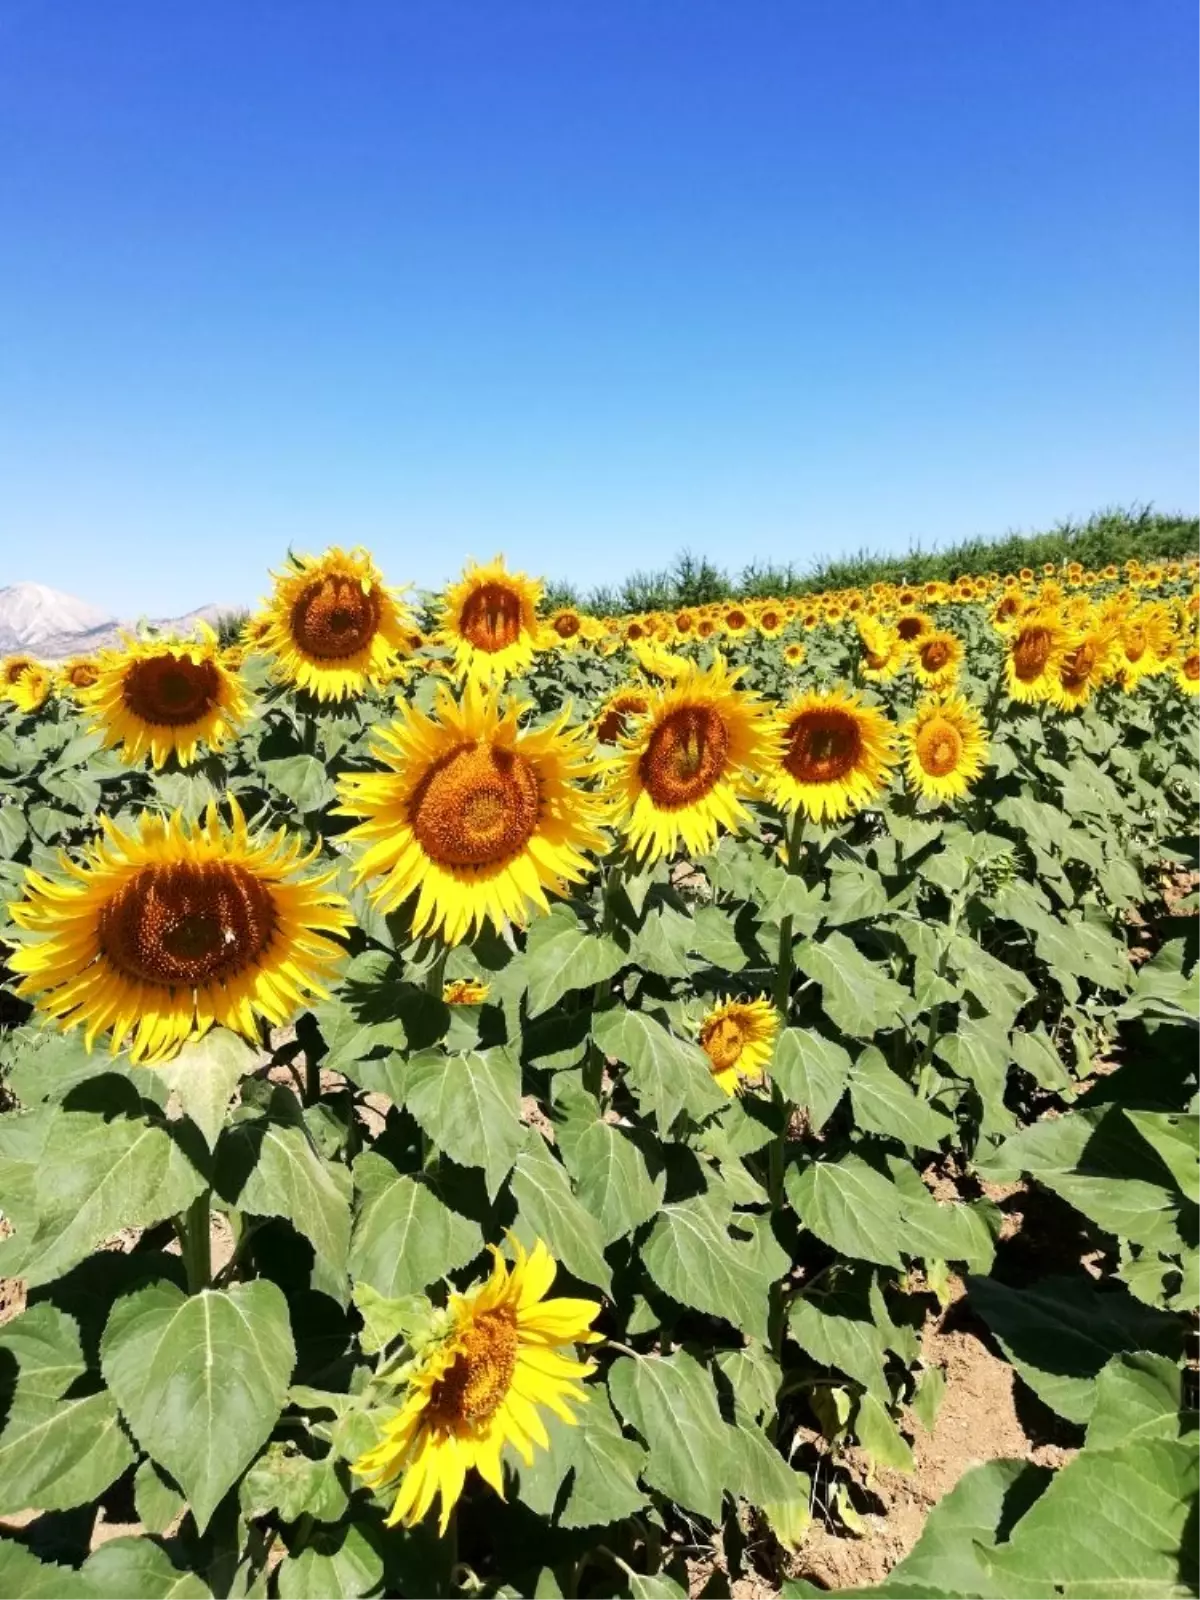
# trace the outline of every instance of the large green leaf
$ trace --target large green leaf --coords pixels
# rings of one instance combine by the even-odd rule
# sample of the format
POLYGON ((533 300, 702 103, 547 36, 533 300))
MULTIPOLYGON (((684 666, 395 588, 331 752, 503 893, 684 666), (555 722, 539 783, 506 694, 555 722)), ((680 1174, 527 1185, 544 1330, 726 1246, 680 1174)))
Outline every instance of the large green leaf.
POLYGON ((1117 1286, 1101 1288, 1084 1278, 1047 1278, 1018 1290, 990 1278, 968 1277, 969 1303, 984 1320, 1022 1377, 1051 1409, 1079 1424, 1088 1421, 1097 1396, 1096 1378, 1113 1355, 1126 1351, 1146 1350, 1173 1357, 1182 1349, 1182 1325, 1178 1318, 1148 1307, 1117 1286))
POLYGON ((179 1483, 203 1532, 217 1504, 267 1439, 282 1409, 296 1355, 283 1292, 269 1281, 261 1280, 188 1296, 168 1281, 155 1283, 118 1299, 110 1314, 101 1345, 102 1370, 109 1387, 139 1443, 179 1483))
POLYGON ((22 1600, 94 1600, 94 1592, 79 1572, 69 1566, 41 1561, 29 1548, 12 1538, 0 1539, 0 1594, 22 1600))
POLYGON ((1155 1438, 1173 1439, 1196 1430, 1196 1414, 1183 1412, 1183 1375, 1177 1363, 1162 1356, 1143 1351, 1115 1356, 1099 1374, 1093 1408, 1088 1422, 1087 1441, 1088 1449, 1114 1449, 1136 1439, 1155 1438))
POLYGON ((642 1151, 626 1133, 603 1120, 595 1120, 562 1152, 574 1179, 577 1198, 598 1223, 605 1245, 631 1232, 658 1213, 666 1186, 662 1174, 651 1180, 642 1151))
POLYGON ((723 1491, 729 1467, 727 1429, 721 1417, 709 1374, 689 1355, 680 1350, 668 1358, 619 1358, 609 1371, 609 1387, 616 1410, 641 1436, 650 1452, 642 1474, 649 1484, 690 1510, 715 1521, 719 1518, 723 1491))
POLYGON ((523 960, 523 968, 527 983, 527 1007, 529 1018, 541 1015, 572 990, 590 987, 613 977, 627 959, 613 938, 593 933, 569 907, 555 907, 549 916, 539 919, 531 928, 523 960))
POLYGON ((864 1130, 895 1138, 924 1150, 936 1150, 942 1141, 956 1132, 953 1119, 920 1098, 904 1080, 889 1068, 881 1052, 872 1046, 864 1050, 852 1067, 849 1082, 856 1124, 864 1130))
POLYGON ((633 1514, 645 1504, 647 1496, 636 1479, 647 1458, 643 1447, 622 1435, 603 1387, 588 1384, 588 1403, 577 1408, 575 1426, 549 1414, 545 1417, 550 1450, 536 1453, 533 1465, 528 1467, 510 1451, 508 1459, 519 1480, 519 1500, 539 1515, 551 1516, 565 1480, 566 1488, 557 1520, 561 1527, 578 1528, 606 1525, 633 1514))
POLYGON ((520 1121, 520 1065, 515 1053, 505 1047, 451 1056, 439 1050, 422 1051, 411 1057, 400 1074, 403 1104, 434 1143, 460 1165, 483 1168, 489 1195, 493 1198, 511 1169, 526 1132, 520 1121))
POLYGON ((900 1026, 914 1011, 912 995, 889 975, 881 962, 871 960, 844 934, 834 931, 820 941, 809 939, 798 944, 795 951, 796 966, 821 986, 824 1010, 834 1024, 850 1037, 869 1038, 876 1033, 900 1026))
POLYGON ((213 1030, 202 1039, 185 1046, 174 1059, 153 1069, 177 1100, 180 1108, 199 1128, 210 1148, 214 1147, 233 1093, 239 1080, 258 1065, 258 1056, 243 1039, 225 1028, 213 1030))
POLYGON ((723 1091, 715 1084, 708 1056, 694 1043, 677 1037, 652 1016, 620 1008, 598 1013, 593 1024, 593 1038, 602 1051, 626 1067, 626 1079, 637 1098, 644 1114, 655 1117, 660 1132, 666 1133, 682 1110, 698 1120, 719 1108, 727 1100, 723 1091))
POLYGON ((823 1294, 819 1288, 809 1295, 801 1294, 791 1303, 788 1324, 790 1334, 801 1348, 818 1363, 840 1370, 888 1405, 891 1398, 884 1371, 886 1358, 885 1335, 873 1317, 865 1278, 858 1274, 854 1280, 842 1274, 834 1278, 834 1287, 823 1294))
POLYGON ((660 1289, 680 1303, 732 1322, 735 1327, 765 1341, 770 1285, 787 1271, 791 1259, 772 1239, 767 1240, 765 1253, 731 1237, 728 1225, 737 1226, 743 1219, 718 1210, 708 1196, 702 1195, 664 1207, 643 1250, 644 1265, 660 1289))
POLYGON ((901 1267, 903 1240, 901 1198, 893 1182, 852 1153, 837 1161, 812 1162, 802 1168, 790 1167, 786 1180, 787 1194, 803 1225, 834 1249, 852 1257, 889 1266, 901 1267))
POLYGON ((19 1382, 0 1437, 0 1515, 10 1515, 32 1507, 47 1512, 91 1503, 134 1462, 135 1455, 124 1432, 112 1396, 104 1390, 80 1397, 56 1399, 37 1389, 26 1394, 19 1382))
POLYGON ((1004 1522, 1010 1525, 1041 1491, 1051 1476, 1048 1471, 1018 1460, 994 1460, 967 1469, 954 1488, 932 1508, 914 1550, 893 1568, 888 1580, 877 1592, 893 1595, 902 1585, 907 1593, 935 1592, 1007 1600, 1011 1593, 986 1568, 982 1553, 993 1545, 1004 1522))
POLYGON ((518 1217, 528 1235, 540 1237, 576 1277, 610 1291, 612 1283, 612 1272, 603 1254, 605 1241, 596 1218, 573 1193, 567 1170, 551 1153, 541 1136, 530 1131, 516 1161, 512 1179, 512 1192, 518 1207, 518 1217))
POLYGON ((297 1555, 287 1557, 280 1565, 276 1581, 280 1600, 356 1600, 374 1591, 382 1580, 384 1568, 382 1556, 362 1527, 352 1523, 340 1529, 321 1529, 297 1555))
POLYGON ((770 1072, 788 1099, 805 1111, 813 1130, 819 1132, 839 1102, 849 1081, 851 1058, 844 1048, 813 1031, 789 1028, 780 1032, 770 1072))
POLYGON ((87 1586, 87 1592, 98 1600, 208 1600, 212 1591, 198 1574, 175 1566, 166 1548, 149 1538, 126 1537, 108 1541, 92 1552, 80 1570, 80 1576, 87 1586))
POLYGON ((398 1172, 380 1155, 366 1151, 354 1164, 354 1179, 361 1196, 350 1253, 350 1273, 357 1283, 367 1283, 383 1297, 396 1298, 420 1291, 473 1259, 483 1245, 478 1225, 446 1207, 424 1180, 398 1172))

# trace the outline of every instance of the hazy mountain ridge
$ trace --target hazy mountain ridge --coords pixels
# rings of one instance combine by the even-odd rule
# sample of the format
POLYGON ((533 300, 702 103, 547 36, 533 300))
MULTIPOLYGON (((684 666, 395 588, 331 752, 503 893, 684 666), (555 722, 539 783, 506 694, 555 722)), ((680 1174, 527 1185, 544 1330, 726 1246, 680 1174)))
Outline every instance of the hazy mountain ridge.
MULTIPOLYGON (((115 618, 81 600, 42 584, 23 582, 0 589, 0 654, 26 650, 47 661, 77 654, 85 654, 119 643, 121 631, 133 631, 140 618, 115 618)), ((157 631, 189 635, 201 619, 215 625, 217 618, 233 608, 210 603, 173 619, 145 619, 157 631)))

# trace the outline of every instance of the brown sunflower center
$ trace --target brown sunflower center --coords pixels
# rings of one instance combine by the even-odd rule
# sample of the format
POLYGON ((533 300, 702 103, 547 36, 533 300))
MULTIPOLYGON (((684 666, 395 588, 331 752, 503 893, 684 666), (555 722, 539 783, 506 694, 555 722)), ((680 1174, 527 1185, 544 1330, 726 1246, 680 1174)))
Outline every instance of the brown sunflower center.
POLYGON ((220 681, 216 666, 209 660, 194 662, 186 656, 166 653, 131 662, 125 672, 121 694, 127 709, 145 723, 175 727, 187 725, 200 720, 215 706, 219 697, 220 681))
POLYGON ((1131 663, 1139 662, 1147 647, 1147 635, 1140 625, 1132 625, 1125 630, 1123 637, 1123 646, 1126 657, 1131 663))
POLYGON ((91 687, 98 681, 99 669, 94 663, 78 663, 69 670, 69 681, 74 688, 86 688, 91 687))
POLYGON ((1044 627, 1033 627, 1022 631, 1013 646, 1012 656, 1014 672, 1021 681, 1028 682, 1038 678, 1044 670, 1051 654, 1053 639, 1051 631, 1044 627))
POLYGON ((541 797, 535 768, 520 753, 491 745, 471 743, 459 746, 431 766, 414 791, 410 804, 410 825, 427 856, 442 865, 462 868, 490 866, 511 858, 523 849, 536 829, 541 813, 541 797))
POLYGON ((567 639, 574 637, 579 633, 581 626, 581 619, 575 613, 566 613, 555 618, 553 622, 554 631, 560 638, 567 639))
POLYGON ((105 958, 125 976, 158 986, 201 987, 233 976, 261 956, 271 942, 276 924, 276 906, 269 887, 245 868, 233 862, 179 863, 143 866, 100 908, 97 935, 105 958))
POLYGON ((797 782, 816 784, 838 782, 854 769, 862 750, 862 737, 858 722, 850 713, 837 708, 802 711, 787 728, 783 766, 797 782))
POLYGON ((745 1036, 741 1024, 733 1017, 723 1017, 707 1025, 702 1033, 701 1044, 712 1063, 714 1071, 724 1071, 736 1064, 742 1053, 745 1042, 745 1036))
POLYGON ((1184 657, 1182 664, 1182 674, 1191 681, 1200 681, 1200 653, 1193 651, 1184 657))
POLYGON ((1071 652, 1064 663, 1060 675, 1062 686, 1068 690, 1078 690, 1087 685, 1097 664, 1097 652, 1095 646, 1089 642, 1084 642, 1071 652))
POLYGON ((701 618, 697 624, 696 630, 698 637, 705 639, 709 638, 716 630, 716 623, 710 618, 701 618))
POLYGON ((778 612, 767 608, 761 615, 761 626, 769 630, 774 629, 780 626, 782 620, 778 612))
POLYGON ((918 758, 924 771, 932 777, 944 777, 957 769, 963 748, 961 732, 951 722, 941 717, 934 717, 923 726, 916 735, 915 746, 918 758))
POLYGON ((462 636, 477 649, 489 654, 498 652, 517 642, 522 630, 522 608, 520 596, 513 589, 502 583, 488 582, 475 589, 463 605, 459 627, 462 636))
POLYGON ((950 662, 952 652, 949 643, 942 639, 931 639, 920 648, 920 658, 924 669, 928 672, 939 672, 950 662))
POLYGON ((668 713, 654 729, 639 762, 639 775, 654 804, 663 809, 676 809, 699 801, 714 787, 724 774, 729 744, 729 731, 724 720, 712 706, 699 704, 682 706, 668 713))
POLYGON ((370 645, 380 626, 382 607, 377 587, 365 593, 360 580, 346 575, 329 574, 308 586, 293 604, 291 615, 291 629, 294 639, 308 655, 318 660, 339 661, 358 654, 370 645))
POLYGON ((743 611, 736 607, 727 612, 725 618, 727 626, 732 629, 742 629, 746 627, 748 619, 743 611))
POLYGON ((924 620, 918 616, 910 615, 901 617, 897 624, 897 631, 902 639, 906 642, 910 642, 920 636, 925 630, 924 620))
POLYGON ((464 1425, 480 1427, 490 1420, 507 1396, 515 1372, 518 1350, 518 1334, 515 1319, 509 1310, 499 1308, 477 1316, 461 1337, 461 1346, 452 1363, 430 1391, 429 1409, 431 1421, 446 1427, 464 1425))

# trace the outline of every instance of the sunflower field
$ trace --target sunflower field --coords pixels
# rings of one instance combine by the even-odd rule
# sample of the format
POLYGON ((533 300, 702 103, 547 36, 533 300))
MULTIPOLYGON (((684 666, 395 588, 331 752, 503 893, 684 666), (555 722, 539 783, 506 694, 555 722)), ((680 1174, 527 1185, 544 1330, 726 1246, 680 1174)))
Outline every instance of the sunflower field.
POLYGON ((900 1596, 1170 1596, 1196 1593, 1194 1339, 1200 1284, 1196 1079, 1198 593, 1195 561, 1043 569, 602 617, 544 606, 541 585, 494 560, 430 597, 390 588, 367 553, 292 558, 240 639, 129 637, 123 648, 56 664, 10 656, 0 682, 0 1596, 812 1596, 829 1585, 812 1556, 817 1536, 861 1537, 878 1515, 880 1484, 910 1473, 948 1388, 925 1334, 950 1315, 976 1331, 1057 1450, 1036 1461, 980 1452, 866 1593, 900 1596))

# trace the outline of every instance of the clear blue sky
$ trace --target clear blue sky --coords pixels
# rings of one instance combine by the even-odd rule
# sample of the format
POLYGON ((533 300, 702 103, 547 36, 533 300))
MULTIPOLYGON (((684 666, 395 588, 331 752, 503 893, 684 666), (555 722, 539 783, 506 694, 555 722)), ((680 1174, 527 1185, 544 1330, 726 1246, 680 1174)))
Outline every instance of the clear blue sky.
POLYGON ((1112 503, 1197 506, 1196 14, 1191 0, 518 0, 4 0, 0 7, 0 582, 42 580, 120 613, 173 613, 207 601, 254 601, 285 549, 367 542, 392 580, 438 585, 475 553, 588 584, 667 560, 685 544, 728 566, 1040 526, 1112 503))

